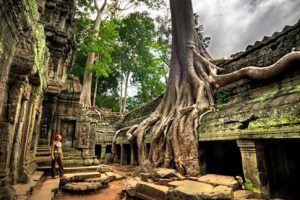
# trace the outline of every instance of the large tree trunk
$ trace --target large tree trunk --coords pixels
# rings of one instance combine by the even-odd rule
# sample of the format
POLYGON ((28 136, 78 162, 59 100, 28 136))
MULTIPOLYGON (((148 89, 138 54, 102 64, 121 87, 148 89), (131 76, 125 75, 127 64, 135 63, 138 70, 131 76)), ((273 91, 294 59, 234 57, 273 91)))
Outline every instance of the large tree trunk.
POLYGON ((93 99, 93 106, 95 107, 96 106, 96 102, 97 92, 98 84, 99 76, 96 76, 95 85, 93 99))
POLYGON ((120 107, 119 105, 120 109, 120 114, 123 115, 122 108, 123 110, 123 84, 124 80, 123 79, 123 74, 121 80, 120 96, 120 105, 119 103, 120 107))
MULTIPOLYGON (((93 52, 89 52, 87 58, 84 75, 82 93, 81 91, 80 101, 79 103, 84 107, 91 107, 91 98, 92 80, 92 73, 87 70, 92 64, 94 64, 95 57, 95 53, 93 52)), ((102 17, 102 13, 99 11, 98 10, 94 26, 95 31, 94 36, 94 37, 98 37, 99 33, 99 29, 101 24, 102 17)))
POLYGON ((136 125, 129 129, 126 134, 129 142, 133 142, 136 139, 138 146, 138 154, 140 163, 144 162, 144 145, 143 143, 144 135, 151 126, 153 126, 152 130, 151 145, 149 156, 150 161, 157 167, 161 166, 166 167, 174 167, 183 174, 192 175, 199 175, 201 171, 198 150, 198 135, 197 128, 200 124, 203 117, 207 114, 215 110, 214 99, 214 94, 215 88, 225 85, 242 78, 249 77, 253 79, 265 79, 276 75, 284 70, 288 67, 295 61, 300 61, 300 52, 293 52, 285 56, 274 64, 265 68, 248 67, 229 74, 221 75, 217 75, 217 67, 203 46, 197 35, 194 25, 193 13, 191 0, 170 0, 170 5, 172 17, 172 50, 169 77, 166 91, 160 104, 154 112, 146 119, 137 126, 136 125))
POLYGON ((122 113, 125 113, 126 111, 127 100, 128 92, 128 87, 130 72, 127 72, 125 80, 124 97, 123 106, 122 113))

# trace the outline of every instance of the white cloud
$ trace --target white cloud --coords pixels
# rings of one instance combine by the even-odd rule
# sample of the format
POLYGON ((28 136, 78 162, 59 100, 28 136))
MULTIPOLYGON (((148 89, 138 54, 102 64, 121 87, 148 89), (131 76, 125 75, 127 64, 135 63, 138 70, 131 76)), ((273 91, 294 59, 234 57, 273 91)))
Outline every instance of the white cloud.
POLYGON ((231 54, 245 49, 247 45, 256 43, 254 41, 261 40, 265 35, 270 36, 276 31, 281 31, 285 25, 294 25, 300 17, 300 0, 222 0, 193 0, 194 12, 199 14, 201 23, 204 25, 204 30, 206 35, 211 37, 211 42, 208 49, 213 57, 229 56, 231 54))

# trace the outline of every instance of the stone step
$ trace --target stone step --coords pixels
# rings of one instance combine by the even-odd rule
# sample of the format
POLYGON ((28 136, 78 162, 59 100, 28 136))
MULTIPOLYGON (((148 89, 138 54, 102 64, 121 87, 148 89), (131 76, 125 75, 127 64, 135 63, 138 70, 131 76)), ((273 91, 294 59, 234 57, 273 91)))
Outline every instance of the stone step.
MULTIPOLYGON (((96 165, 94 166, 85 166, 69 167, 64 167, 64 172, 67 176, 67 174, 71 174, 76 173, 76 174, 80 172, 90 172, 97 173, 95 172, 99 173, 98 171, 99 167, 96 165)), ((38 167, 37 170, 41 171, 50 172, 51 166, 41 166, 43 167, 38 167)))
MULTIPOLYGON (((63 166, 67 167, 71 167, 82 166, 84 165, 84 161, 82 160, 63 160, 62 163, 63 161, 63 166)), ((51 161, 49 160, 50 161, 38 162, 37 161, 37 165, 40 167, 46 166, 50 166, 51 165, 51 161)))
POLYGON ((50 151, 46 152, 38 152, 34 155, 37 156, 50 156, 50 151))

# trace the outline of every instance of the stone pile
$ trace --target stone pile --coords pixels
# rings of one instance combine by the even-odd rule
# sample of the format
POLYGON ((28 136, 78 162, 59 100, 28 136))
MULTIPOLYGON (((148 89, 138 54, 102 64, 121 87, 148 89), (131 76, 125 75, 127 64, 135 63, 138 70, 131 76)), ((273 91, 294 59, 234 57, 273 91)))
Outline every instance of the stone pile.
POLYGON ((139 177, 131 178, 126 181, 124 185, 123 190, 127 196, 142 199, 149 199, 172 200, 187 199, 191 200, 210 199, 248 199, 253 198, 255 194, 249 191, 242 190, 242 183, 237 179, 235 177, 210 174, 200 177, 185 177, 181 175, 172 169, 158 168, 149 173, 141 173, 139 177))
POLYGON ((93 192, 98 192, 101 188, 105 188, 108 187, 109 182, 113 181, 114 180, 120 180, 124 178, 123 176, 116 174, 112 171, 112 169, 107 166, 103 165, 99 165, 99 172, 95 173, 90 173, 76 174, 72 176, 62 178, 60 181, 60 187, 63 191, 67 192, 85 194, 93 192))

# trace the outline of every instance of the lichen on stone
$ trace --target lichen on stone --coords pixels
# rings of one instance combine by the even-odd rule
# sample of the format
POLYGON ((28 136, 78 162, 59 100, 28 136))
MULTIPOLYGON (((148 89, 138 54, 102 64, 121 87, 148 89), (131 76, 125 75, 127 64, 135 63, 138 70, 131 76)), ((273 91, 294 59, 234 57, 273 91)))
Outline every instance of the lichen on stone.
POLYGON ((49 58, 48 53, 48 48, 47 50, 45 39, 46 41, 44 30, 44 26, 38 23, 33 31, 34 36, 36 40, 36 44, 34 49, 35 57, 35 71, 39 74, 41 85, 41 89, 44 89, 46 86, 46 72, 45 67, 47 66, 49 58))
POLYGON ((30 16, 33 21, 37 22, 39 20, 39 16, 38 7, 36 0, 23 0, 23 2, 28 11, 30 16))
POLYGON ((2 55, 4 50, 4 46, 2 42, 0 40, 0 57, 2 55))
POLYGON ((247 189, 255 193, 259 193, 259 189, 255 187, 252 183, 250 179, 246 178, 245 179, 245 185, 246 189, 247 189))

